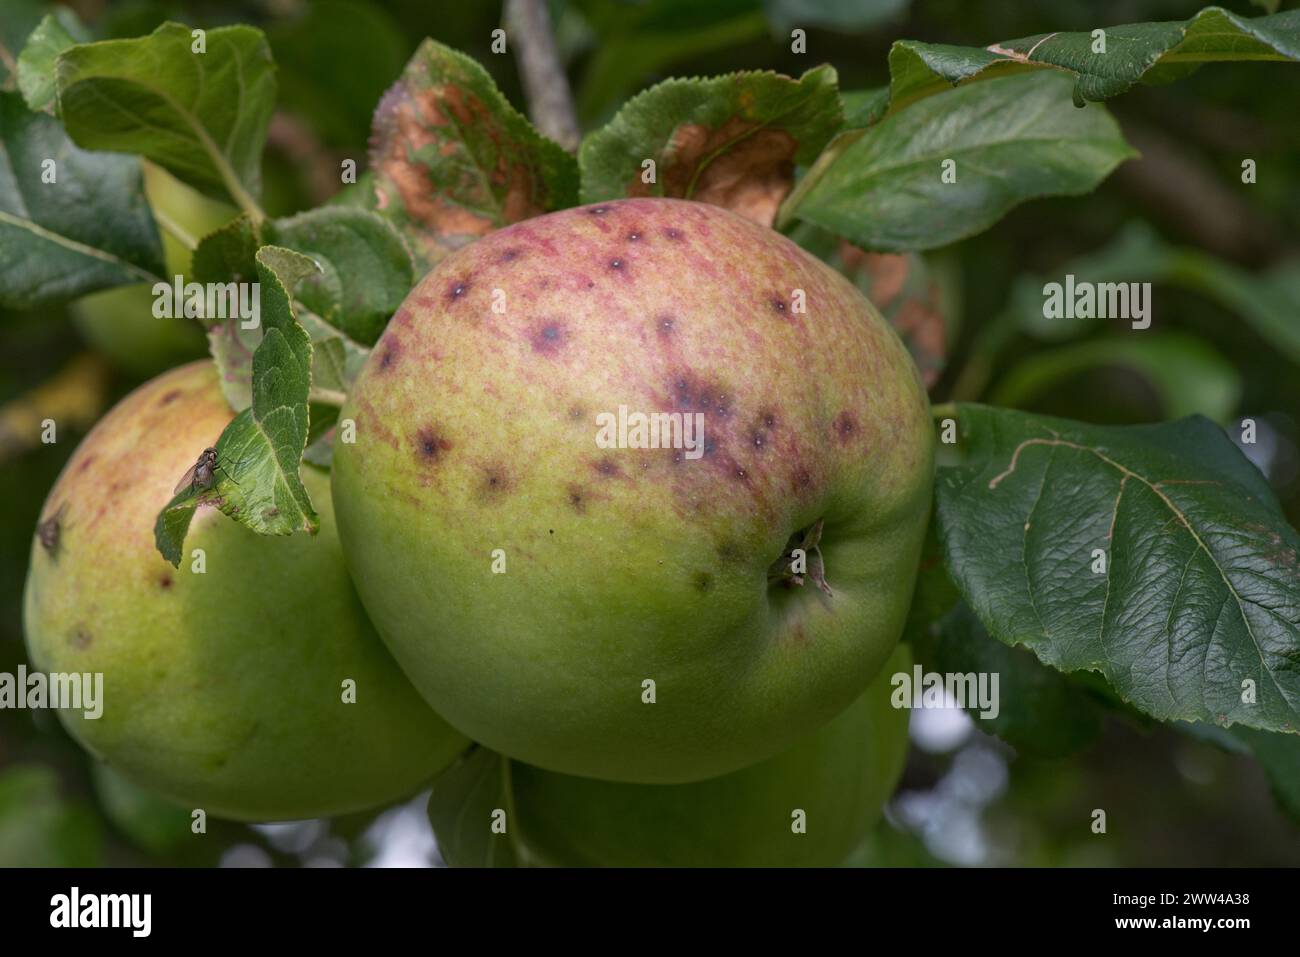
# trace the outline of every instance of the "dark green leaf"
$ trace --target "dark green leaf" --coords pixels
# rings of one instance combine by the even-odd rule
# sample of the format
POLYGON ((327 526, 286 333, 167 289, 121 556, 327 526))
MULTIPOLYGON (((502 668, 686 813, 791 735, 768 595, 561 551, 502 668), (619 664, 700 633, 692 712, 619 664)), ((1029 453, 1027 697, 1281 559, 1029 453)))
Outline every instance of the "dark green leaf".
POLYGON ((510 779, 510 763, 507 758, 480 746, 475 746, 435 780, 428 807, 428 815, 443 858, 451 867, 515 867, 521 861, 513 829, 515 824, 510 779), (492 828, 495 812, 504 812, 506 833, 495 833, 492 828))
POLYGON ((997 676, 997 715, 982 717, 980 704, 970 700, 965 709, 980 729, 997 735, 1023 752, 1043 757, 1060 757, 1090 745, 1101 730, 1101 716, 1092 698, 1059 672, 1045 666, 1032 653, 994 641, 967 606, 961 603, 924 637, 913 641, 914 660, 928 673, 997 676))
POLYGON ((1264 769, 1278 803, 1294 822, 1300 823, 1300 735, 1267 732, 1244 728, 1233 728, 1233 735, 1245 745, 1264 769))
POLYGON ((424 41, 394 86, 386 93, 375 112, 369 165, 374 174, 378 213, 391 220, 409 241, 422 272, 453 250, 492 230, 552 210, 574 205, 577 194, 576 161, 558 145, 539 134, 508 102, 479 63, 431 40, 424 41))
POLYGON ((1139 374, 1158 391, 1165 418, 1179 418, 1199 414, 1224 424, 1236 410, 1242 391, 1242 380, 1236 368, 1204 340, 1183 333, 1171 332, 1136 336, 1112 336, 1036 353, 1018 363, 990 394, 991 405, 1024 406, 1033 399, 1081 372, 1101 367, 1120 367, 1139 374))
POLYGON ((580 150, 583 201, 588 203, 628 196, 666 196, 707 202, 727 208, 769 226, 780 203, 791 190, 796 166, 811 163, 840 125, 842 119, 834 69, 824 65, 806 73, 798 80, 768 72, 737 73, 710 79, 672 79, 664 82, 630 100, 608 125, 585 138, 580 150), (642 164, 654 161, 654 182, 644 182, 650 171, 642 164))
POLYGON ((1025 645, 1046 663, 1064 671, 1099 671, 1122 698, 1152 717, 1296 732, 1300 710, 1300 536, 1287 524, 1268 485, 1219 428, 1200 417, 1152 426, 1102 427, 977 405, 959 405, 961 463, 939 468, 937 498, 940 532, 950 570, 964 596, 992 636, 1009 645, 1025 645))
POLYGON ((168 21, 147 37, 78 45, 59 55, 56 68, 60 112, 71 138, 84 147, 138 153, 163 166, 179 178, 211 196, 232 198, 244 211, 256 210, 262 152, 277 90, 270 51, 261 32, 248 26, 221 27, 206 31, 206 52, 193 52, 191 29, 168 21))
POLYGON ((1135 155, 1104 108, 1094 104, 1080 111, 1070 104, 1070 79, 1060 75, 1010 78, 951 90, 888 117, 866 130, 852 130, 837 136, 782 208, 779 225, 796 217, 824 227, 871 251, 900 251, 935 248, 982 231, 1016 205, 1038 196, 1082 194, 1093 189, 1124 159, 1135 155), (944 163, 954 161, 955 182, 943 182, 944 163))
POLYGON ((47 114, 30 112, 17 93, 0 93, 0 246, 0 304, 21 309, 72 298, 117 285, 160 281, 165 271, 160 237, 144 196, 140 164, 136 158, 83 151, 68 140, 58 122, 47 114), (43 182, 47 169, 52 169, 55 182, 43 182))
POLYGON ((1277 60, 1300 60, 1300 10, 1249 19, 1217 7, 1207 7, 1187 21, 1120 25, 1105 28, 1105 52, 1093 51, 1096 41, 1091 32, 1060 32, 1004 41, 982 48, 923 43, 909 40, 896 42, 890 52, 891 112, 962 81, 989 78, 1027 70, 1053 69, 1065 71, 1073 80, 1075 101, 1101 100, 1123 93, 1139 81, 1158 82, 1179 77, 1208 61, 1277 60))
POLYGON ((256 255, 260 289, 262 339, 253 356, 251 406, 241 411, 222 433, 215 448, 225 472, 218 472, 210 489, 184 489, 159 514, 154 533, 158 549, 174 565, 180 562, 184 537, 194 510, 201 505, 211 505, 260 534, 290 534, 297 531, 316 532, 319 522, 300 477, 300 462, 308 439, 312 352, 309 335, 295 319, 289 290, 317 268, 309 258, 280 247, 265 246, 256 255))
POLYGON ((267 222, 264 240, 310 256, 321 268, 320 274, 307 278, 294 294, 310 310, 351 339, 366 346, 374 343, 413 285, 415 278, 411 257, 395 227, 378 215, 357 207, 339 206, 318 208, 288 219, 267 222))
MULTIPOLYGON (((1300 263, 1284 263, 1263 274, 1254 274, 1196 248, 1166 245, 1147 223, 1133 222, 1106 246, 1065 264, 1049 281, 1063 282, 1066 275, 1073 275, 1076 282, 1150 282, 1178 287, 1199 293, 1244 319, 1260 337, 1294 361, 1300 364, 1300 323, 1294 319, 1300 312, 1300 263)), ((1011 298, 1023 329, 1036 337, 1051 340, 1076 336, 1093 327, 1097 321, 1084 319, 1064 320, 1044 317, 1044 278, 1029 277, 1018 280, 1011 298)))
POLYGON ((849 129, 861 129, 875 124, 884 116, 889 106, 890 92, 889 87, 879 87, 866 90, 841 92, 841 99, 844 118, 844 128, 849 129))

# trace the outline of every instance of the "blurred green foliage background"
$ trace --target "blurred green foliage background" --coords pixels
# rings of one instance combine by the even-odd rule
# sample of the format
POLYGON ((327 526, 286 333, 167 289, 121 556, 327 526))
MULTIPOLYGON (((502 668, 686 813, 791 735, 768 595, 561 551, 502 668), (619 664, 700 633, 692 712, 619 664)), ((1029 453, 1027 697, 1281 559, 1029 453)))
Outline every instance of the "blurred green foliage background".
MULTIPOLYGON (((1171 86, 1142 86, 1108 104, 1142 158, 1124 165, 1092 196, 1028 202, 984 234, 928 256, 947 281, 949 366, 932 391, 935 400, 982 399, 1094 422, 1136 424, 1197 410, 1226 422, 1255 417, 1260 441, 1245 451, 1272 483, 1293 525, 1300 521, 1300 379, 1295 362, 1259 337, 1249 315, 1266 296, 1300 325, 1300 138, 1293 64, 1215 64, 1171 86), (1172 336, 1152 344, 1139 361, 1124 361, 1105 341, 1116 329, 1078 324, 1065 334, 1034 325, 1042 283, 1072 270, 1082 257, 1098 257, 1131 280, 1156 282, 1156 324, 1172 336), (1242 187, 1239 168, 1247 156, 1259 164, 1258 184, 1242 187)), ((858 864, 1190 865, 1300 864, 1300 827, 1286 819, 1254 762, 1168 728, 1110 717, 1093 745, 1068 759, 1038 760, 981 733, 960 712, 916 713, 909 767, 880 832, 853 859, 858 864), (1093 808, 1107 809, 1108 834, 1090 832, 1093 808)), ((822 61, 835 65, 844 91, 886 84, 889 45, 898 38, 975 45, 1045 32, 1190 17, 1200 0, 1019 0, 984 4, 952 0, 558 0, 551 8, 584 130, 603 124, 628 96, 664 78, 767 68, 795 75, 822 61), (807 54, 790 51, 790 28, 807 29, 807 54)), ((372 110, 422 38, 429 35, 480 60, 515 104, 524 105, 515 61, 489 51, 501 5, 420 0, 246 0, 177 2, 83 0, 68 4, 99 38, 143 35, 167 18, 202 27, 243 21, 266 30, 278 65, 280 94, 264 168, 266 212, 275 217, 320 204, 337 189, 339 161, 353 157, 363 169, 372 110)), ((341 820, 254 828, 213 821, 203 839, 190 836, 188 814, 154 800, 90 761, 48 713, 0 710, 0 865, 433 863, 437 858, 419 797, 406 806, 341 820)), ((66 309, 0 313, 0 671, 13 672, 24 659, 20 603, 30 544, 46 492, 82 434, 116 399, 163 366, 203 353, 201 339, 119 354, 66 309), (40 446, 23 427, 34 404, 52 401, 65 411, 58 444, 40 446)), ((0 0, 0 38, 6 65, 51 3, 0 0)), ((1249 17, 1265 11, 1239 0, 1224 5, 1249 17)))

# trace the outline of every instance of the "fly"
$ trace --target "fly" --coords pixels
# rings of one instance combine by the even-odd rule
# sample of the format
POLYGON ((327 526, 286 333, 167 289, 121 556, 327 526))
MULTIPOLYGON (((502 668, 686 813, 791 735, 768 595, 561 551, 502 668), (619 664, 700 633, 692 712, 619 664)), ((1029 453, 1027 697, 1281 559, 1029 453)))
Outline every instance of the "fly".
POLYGON ((187 490, 205 491, 213 485, 215 472, 218 468, 233 482, 235 481, 223 466, 218 463, 216 448, 205 448, 194 465, 189 468, 174 489, 173 496, 178 495, 187 490))

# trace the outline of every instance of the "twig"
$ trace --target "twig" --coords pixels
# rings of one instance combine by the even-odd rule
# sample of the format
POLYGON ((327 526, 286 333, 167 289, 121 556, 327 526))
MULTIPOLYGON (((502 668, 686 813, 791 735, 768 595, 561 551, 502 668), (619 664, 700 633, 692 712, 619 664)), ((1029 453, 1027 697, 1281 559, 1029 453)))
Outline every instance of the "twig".
POLYGON ((504 15, 509 42, 513 45, 532 119, 541 132, 572 153, 577 149, 581 136, 569 82, 559 59, 546 0, 507 0, 504 15))

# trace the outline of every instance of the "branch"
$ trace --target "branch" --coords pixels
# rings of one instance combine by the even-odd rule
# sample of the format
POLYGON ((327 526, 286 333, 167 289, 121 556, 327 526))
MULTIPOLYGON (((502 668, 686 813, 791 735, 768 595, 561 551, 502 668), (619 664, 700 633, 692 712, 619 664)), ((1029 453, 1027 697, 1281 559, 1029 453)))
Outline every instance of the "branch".
POLYGON ((555 141, 570 152, 576 152, 581 136, 569 83, 559 59, 546 0, 507 0, 504 17, 509 37, 513 44, 532 120, 542 133, 555 141))

